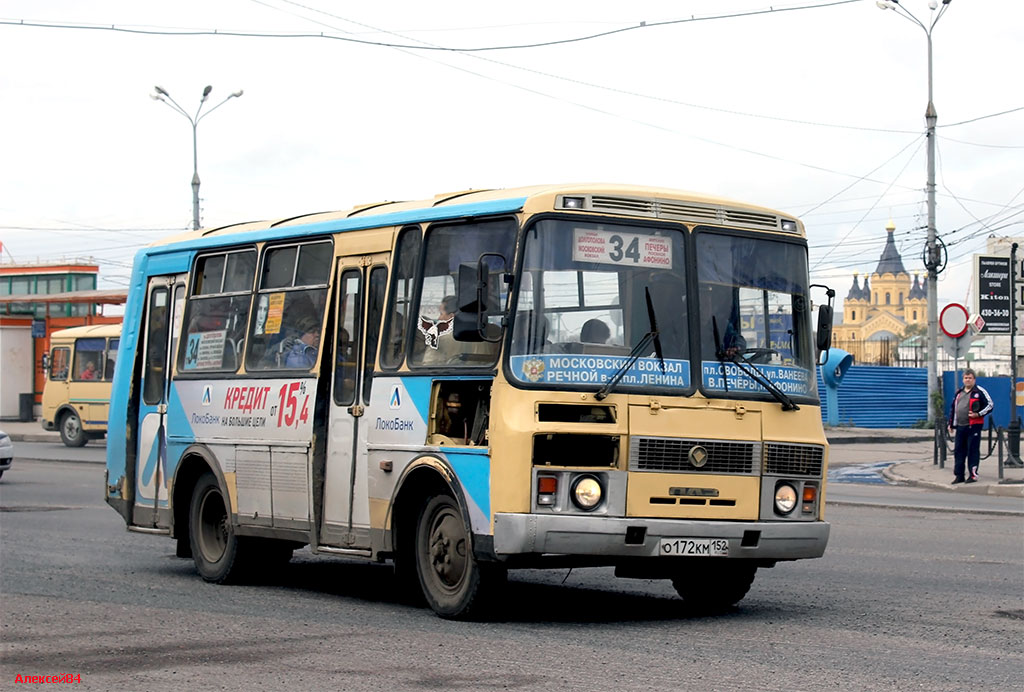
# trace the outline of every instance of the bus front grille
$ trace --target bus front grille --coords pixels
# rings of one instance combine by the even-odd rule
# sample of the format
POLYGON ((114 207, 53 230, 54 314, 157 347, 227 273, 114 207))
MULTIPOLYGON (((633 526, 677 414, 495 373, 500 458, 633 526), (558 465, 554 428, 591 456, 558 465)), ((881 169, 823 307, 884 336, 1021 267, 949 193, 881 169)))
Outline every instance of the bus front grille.
POLYGON ((789 444, 765 442, 765 459, 764 470, 765 474, 792 476, 798 476, 821 477, 823 468, 824 447, 819 445, 797 444, 789 444))
POLYGON ((712 474, 722 473, 733 474, 756 474, 761 457, 761 444, 757 442, 632 436, 630 440, 629 469, 637 471, 673 472, 712 474), (697 463, 704 462, 697 466, 689 453, 696 447, 702 447, 707 455, 694 454, 697 463))

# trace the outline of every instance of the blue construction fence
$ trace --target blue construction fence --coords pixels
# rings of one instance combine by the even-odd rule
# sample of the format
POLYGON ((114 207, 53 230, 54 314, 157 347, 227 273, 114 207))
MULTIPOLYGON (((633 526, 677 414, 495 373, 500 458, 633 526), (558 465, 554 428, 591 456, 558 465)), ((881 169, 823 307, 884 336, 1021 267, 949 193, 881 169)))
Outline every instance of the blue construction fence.
MULTIPOLYGON (((927 368, 913 368, 853 365, 846 372, 838 389, 838 425, 843 426, 874 428, 911 428, 928 419, 927 368)), ((830 420, 825 387, 819 367, 817 376, 823 422, 830 420)))
MULTIPOLYGON (((875 428, 908 428, 920 425, 928 419, 927 369, 878 366, 865 366, 853 365, 846 372, 838 389, 838 420, 840 426, 875 428)), ((992 416, 994 424, 1006 428, 1010 419, 1010 376, 997 377, 978 377, 977 382, 992 396, 995 406, 992 416)), ((956 373, 950 371, 942 374, 942 387, 945 412, 955 392, 956 373)), ((820 369, 817 376, 823 423, 829 420, 826 392, 820 369)), ((1024 420, 1024 407, 1017 406, 1018 420, 1024 420)))

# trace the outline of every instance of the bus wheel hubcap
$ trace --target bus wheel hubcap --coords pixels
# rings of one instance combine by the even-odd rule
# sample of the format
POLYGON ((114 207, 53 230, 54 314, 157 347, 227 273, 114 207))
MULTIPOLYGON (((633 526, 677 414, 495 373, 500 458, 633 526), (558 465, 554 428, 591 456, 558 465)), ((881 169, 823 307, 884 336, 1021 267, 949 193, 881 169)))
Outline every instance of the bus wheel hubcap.
POLYGON ((205 557, 212 562, 219 560, 224 554, 228 540, 228 519, 218 493, 210 492, 205 497, 202 504, 201 513, 200 546, 205 557))
POLYGON ((449 588, 454 588, 460 585, 467 563, 466 539, 461 520, 450 508, 446 508, 436 515, 430 534, 429 547, 432 567, 442 584, 449 588))

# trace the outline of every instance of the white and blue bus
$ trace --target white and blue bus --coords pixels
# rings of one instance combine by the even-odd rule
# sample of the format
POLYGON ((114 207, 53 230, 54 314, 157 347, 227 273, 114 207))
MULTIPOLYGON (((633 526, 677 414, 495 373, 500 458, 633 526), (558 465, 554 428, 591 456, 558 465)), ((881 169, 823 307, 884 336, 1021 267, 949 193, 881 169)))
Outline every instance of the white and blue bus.
POLYGON ((799 219, 769 209, 671 190, 612 185, 568 185, 445 194, 418 202, 388 202, 336 212, 192 231, 139 251, 134 264, 109 409, 126 418, 108 428, 106 498, 133 531, 168 535, 208 582, 229 582, 288 561, 295 550, 394 563, 401 584, 418 590, 442 617, 465 618, 480 613, 511 567, 614 566, 617 576, 670 579, 682 598, 698 607, 723 608, 744 598, 759 567, 823 555, 829 534, 823 496, 827 457, 814 366, 831 335, 831 304, 820 306, 814 331, 805 232, 799 219))

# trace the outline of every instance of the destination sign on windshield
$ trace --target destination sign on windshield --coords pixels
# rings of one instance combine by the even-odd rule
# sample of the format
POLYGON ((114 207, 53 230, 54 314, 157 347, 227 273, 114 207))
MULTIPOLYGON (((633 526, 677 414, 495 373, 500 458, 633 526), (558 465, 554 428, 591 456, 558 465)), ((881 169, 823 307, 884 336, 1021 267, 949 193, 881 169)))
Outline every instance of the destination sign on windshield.
POLYGON ((577 228, 574 231, 573 260, 609 264, 672 269, 672 237, 577 228))

